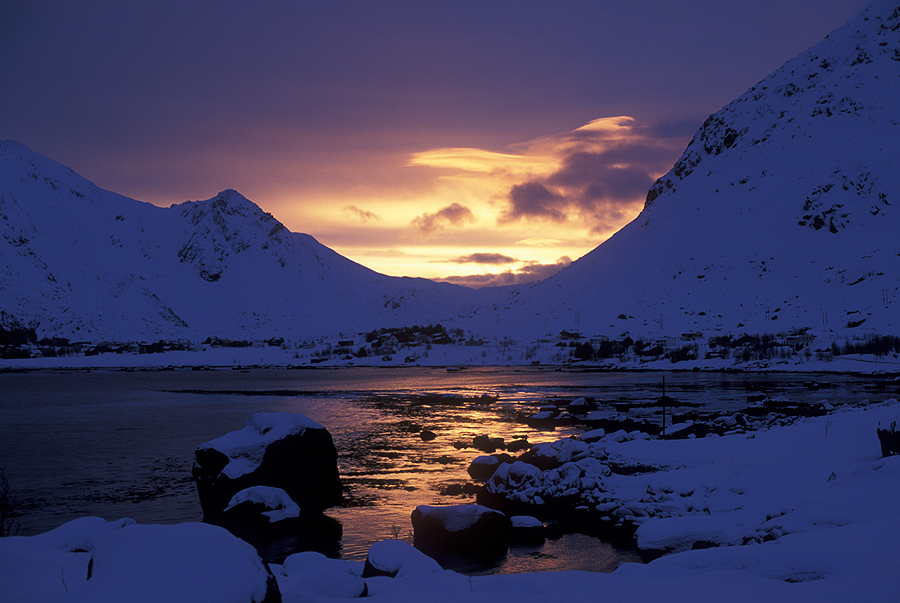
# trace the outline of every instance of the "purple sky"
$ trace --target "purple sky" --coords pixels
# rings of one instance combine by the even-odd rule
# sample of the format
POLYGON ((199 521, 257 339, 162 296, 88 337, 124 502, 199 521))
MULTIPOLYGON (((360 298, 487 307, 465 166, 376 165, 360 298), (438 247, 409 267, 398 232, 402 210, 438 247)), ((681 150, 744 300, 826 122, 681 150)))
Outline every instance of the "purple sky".
POLYGON ((224 188, 235 188, 296 231, 309 233, 346 256, 385 273, 432 277, 453 276, 460 282, 495 284, 540 276, 591 249, 635 215, 652 180, 671 166, 703 119, 859 12, 866 0, 642 1, 491 1, 227 2, 31 1, 0 4, 0 139, 12 138, 69 166, 101 187, 160 205, 211 197, 224 188))

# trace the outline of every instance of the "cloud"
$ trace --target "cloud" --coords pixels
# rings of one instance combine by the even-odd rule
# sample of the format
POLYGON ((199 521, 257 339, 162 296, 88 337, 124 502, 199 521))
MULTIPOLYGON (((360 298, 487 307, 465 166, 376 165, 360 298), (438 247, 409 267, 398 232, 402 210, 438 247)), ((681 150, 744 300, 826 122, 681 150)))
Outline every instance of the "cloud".
POLYGON ((508 194, 509 206, 501 215, 497 222, 503 224, 523 218, 546 218, 556 222, 565 221, 567 217, 563 209, 566 203, 565 197, 551 191, 542 183, 535 181, 531 181, 513 185, 508 194))
POLYGON ((350 214, 363 222, 369 222, 375 220, 381 220, 380 216, 370 211, 361 209, 353 205, 346 205, 341 209, 346 213, 350 214))
POLYGON ((639 213, 648 190, 658 176, 667 170, 680 149, 681 141, 661 134, 676 129, 671 125, 638 128, 631 117, 616 117, 596 120, 570 132, 540 138, 520 146, 523 153, 536 152, 556 155, 557 166, 551 173, 511 185, 503 195, 499 196, 501 209, 497 221, 500 225, 523 220, 549 220, 556 223, 574 223, 587 228, 594 234, 610 234, 639 213))
POLYGON ((554 263, 550 264, 542 264, 535 262, 531 262, 520 268, 517 272, 524 277, 529 279, 526 283, 535 280, 542 280, 552 275, 571 264, 572 260, 567 256, 563 256, 554 263))
MULTIPOLYGON (((466 199, 468 205, 490 203, 486 210, 494 214, 497 226, 512 227, 515 223, 552 224, 558 227, 585 229, 592 238, 610 235, 636 216, 653 182, 670 168, 685 147, 684 133, 690 127, 688 119, 640 126, 633 117, 620 115, 595 119, 575 129, 543 136, 510 146, 503 153, 467 147, 449 147, 415 153, 407 165, 440 168, 445 172, 440 177, 450 190, 466 199)), ((434 230, 435 224, 427 214, 417 219, 416 223, 425 233, 434 230)))
POLYGON ((524 154, 518 154, 500 153, 476 148, 458 147, 449 147, 414 153, 406 164, 410 166, 423 166, 475 173, 487 174, 491 173, 496 174, 547 172, 549 158, 524 154))
POLYGON ((564 242, 560 239, 541 237, 532 237, 515 241, 515 245, 522 245, 536 247, 554 246, 564 242))
POLYGON ((458 203, 454 203, 434 213, 425 213, 413 219, 412 224, 423 233, 427 234, 443 228, 447 225, 459 226, 466 223, 471 223, 475 221, 475 217, 473 213, 469 208, 458 203))
POLYGON ((495 273, 455 276, 433 279, 438 281, 447 282, 477 289, 481 288, 525 284, 542 280, 551 276, 572 263, 570 257, 564 256, 553 263, 543 264, 536 262, 529 262, 515 270, 509 270, 499 273, 495 273))
POLYGON ((497 253, 474 253, 469 255, 461 256, 446 261, 450 263, 464 264, 469 263, 499 265, 516 263, 521 260, 497 253))

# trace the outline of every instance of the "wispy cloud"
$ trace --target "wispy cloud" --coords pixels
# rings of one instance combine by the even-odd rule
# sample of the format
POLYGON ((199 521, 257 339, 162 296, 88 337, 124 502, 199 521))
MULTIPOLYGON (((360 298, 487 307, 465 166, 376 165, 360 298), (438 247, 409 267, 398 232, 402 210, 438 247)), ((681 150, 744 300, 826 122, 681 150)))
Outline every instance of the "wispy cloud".
POLYGON ((459 226, 466 223, 471 223, 475 222, 475 217, 473 213, 469 208, 458 203, 454 203, 445 207, 434 213, 425 213, 413 219, 412 223, 418 230, 424 234, 428 234, 441 229, 448 225, 459 226))
POLYGON ((554 158, 537 155, 521 153, 501 153, 476 148, 456 147, 436 149, 415 153, 409 158, 408 165, 413 166, 423 166, 483 174, 503 175, 529 173, 546 173, 552 169, 554 158))
POLYGON ((364 222, 376 221, 381 220, 381 217, 376 213, 358 208, 354 205, 347 205, 342 208, 342 211, 364 222))
POLYGON ((529 237, 531 238, 522 239, 515 242, 516 245, 520 245, 532 247, 545 247, 558 245, 563 242, 562 240, 553 238, 539 237, 529 237))

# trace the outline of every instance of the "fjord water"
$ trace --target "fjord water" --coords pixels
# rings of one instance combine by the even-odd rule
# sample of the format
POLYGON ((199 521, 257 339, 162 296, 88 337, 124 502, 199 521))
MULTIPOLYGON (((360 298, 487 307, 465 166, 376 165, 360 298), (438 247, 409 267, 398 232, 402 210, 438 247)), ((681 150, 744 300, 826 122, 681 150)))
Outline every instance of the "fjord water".
MULTIPOLYGON (((344 526, 338 552, 343 558, 362 560, 369 545, 378 539, 411 537, 410 512, 418 504, 456 504, 473 501, 471 496, 442 496, 445 486, 470 482, 465 468, 481 451, 453 446, 483 434, 509 440, 525 436, 531 444, 579 433, 586 428, 573 425, 553 431, 532 429, 520 421, 546 403, 562 404, 584 395, 606 403, 642 404, 661 396, 662 372, 599 372, 537 368, 474 368, 452 373, 440 368, 353 368, 303 370, 273 369, 190 371, 40 371, 0 373, 0 466, 5 467, 13 492, 24 504, 20 535, 41 533, 79 516, 94 515, 110 520, 128 516, 142 523, 173 523, 203 519, 190 471, 194 449, 202 443, 239 428, 253 412, 297 412, 308 416, 330 430, 339 454, 339 468, 345 487, 345 505, 327 512, 344 526), (427 443, 417 434, 422 427, 438 436, 427 443)), ((665 373, 666 395, 704 409, 738 410, 747 405, 747 393, 761 391, 799 401, 860 402, 871 379, 844 375, 705 373, 665 373), (807 386, 812 379, 825 387, 816 391, 807 386)), ((610 571, 633 556, 598 540, 575 534, 535 547, 514 548, 494 571, 529 571, 571 569, 610 571)), ((630 415, 659 421, 658 408, 629 410, 630 415)), ((613 417, 617 412, 612 404, 600 404, 613 417)))

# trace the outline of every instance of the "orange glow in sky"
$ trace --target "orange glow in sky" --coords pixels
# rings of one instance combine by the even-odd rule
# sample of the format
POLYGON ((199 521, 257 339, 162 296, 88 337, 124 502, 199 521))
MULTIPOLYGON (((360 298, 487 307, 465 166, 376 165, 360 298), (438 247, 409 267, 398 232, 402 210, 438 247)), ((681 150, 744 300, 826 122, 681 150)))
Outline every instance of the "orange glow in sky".
POLYGON ((600 118, 567 132, 545 135, 530 141, 512 143, 502 151, 465 147, 449 147, 416 151, 381 169, 391 174, 370 185, 319 197, 316 203, 295 204, 293 213, 286 193, 279 200, 269 196, 273 211, 291 230, 312 233, 324 244, 374 270, 394 276, 420 276, 478 286, 536 279, 551 273, 594 248, 638 214, 650 184, 669 168, 686 142, 657 139, 642 131, 630 116, 600 118))
POLYGON ((636 216, 654 179, 670 169, 704 119, 861 10, 870 0, 773 0, 737 3, 703 0, 688 3, 573 0, 566 2, 416 2, 331 0, 327 2, 217 3, 214 10, 199 2, 6 2, 0 10, 0 138, 16 140, 70 168, 102 188, 161 206, 210 198, 228 187, 238 191, 295 232, 308 234, 345 256, 385 274, 450 279, 477 287, 537 279, 591 250, 636 216))

